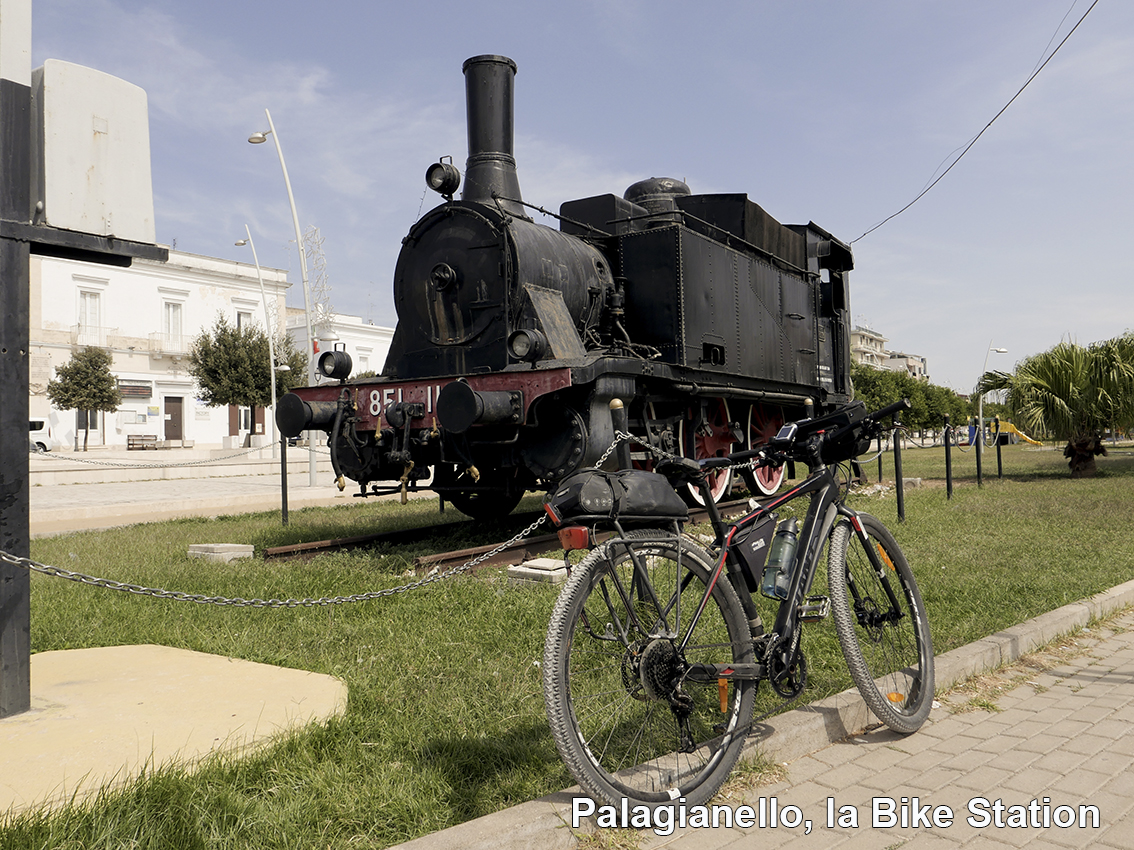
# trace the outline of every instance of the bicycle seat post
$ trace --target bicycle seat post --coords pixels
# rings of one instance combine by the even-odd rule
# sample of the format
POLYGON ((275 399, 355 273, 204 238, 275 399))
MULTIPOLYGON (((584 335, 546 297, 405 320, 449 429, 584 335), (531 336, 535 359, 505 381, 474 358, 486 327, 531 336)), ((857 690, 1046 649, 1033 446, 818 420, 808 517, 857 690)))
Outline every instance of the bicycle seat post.
POLYGON ((704 501, 709 518, 715 533, 718 545, 723 545, 725 529, 724 520, 715 501, 712 496, 708 475, 703 473, 696 483, 704 501))

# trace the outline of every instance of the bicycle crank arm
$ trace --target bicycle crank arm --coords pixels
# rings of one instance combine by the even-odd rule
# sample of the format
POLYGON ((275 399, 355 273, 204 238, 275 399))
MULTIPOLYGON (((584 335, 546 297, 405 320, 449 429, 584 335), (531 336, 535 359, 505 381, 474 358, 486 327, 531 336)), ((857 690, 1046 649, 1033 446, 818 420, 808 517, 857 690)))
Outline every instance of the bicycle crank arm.
POLYGON ((690 665, 685 675, 685 680, 699 684, 709 685, 717 682, 722 679, 729 680, 761 680, 767 677, 767 667, 761 663, 739 664, 717 664, 695 663, 690 665))

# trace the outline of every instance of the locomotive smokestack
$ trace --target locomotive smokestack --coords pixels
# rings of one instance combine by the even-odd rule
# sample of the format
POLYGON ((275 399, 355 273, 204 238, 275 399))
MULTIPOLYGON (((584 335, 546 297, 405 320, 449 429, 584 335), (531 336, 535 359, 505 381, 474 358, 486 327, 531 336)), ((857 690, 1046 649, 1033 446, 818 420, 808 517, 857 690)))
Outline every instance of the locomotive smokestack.
POLYGON ((517 67, 514 61, 504 56, 484 55, 467 59, 462 67, 466 77, 468 144, 465 185, 462 195, 464 201, 499 205, 511 214, 527 218, 521 205, 512 201, 522 200, 514 156, 514 112, 513 101, 514 79, 517 67), (494 195, 511 200, 494 201, 494 195))

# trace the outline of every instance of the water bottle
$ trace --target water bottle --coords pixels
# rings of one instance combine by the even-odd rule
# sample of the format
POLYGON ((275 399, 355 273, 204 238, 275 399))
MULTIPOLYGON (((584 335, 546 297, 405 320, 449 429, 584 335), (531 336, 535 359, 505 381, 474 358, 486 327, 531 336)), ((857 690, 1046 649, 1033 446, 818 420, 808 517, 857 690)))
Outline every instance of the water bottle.
POLYGON ((787 598, 798 539, 798 525, 796 519, 788 519, 782 523, 775 533, 763 574, 761 585, 761 593, 768 598, 783 600, 787 598))

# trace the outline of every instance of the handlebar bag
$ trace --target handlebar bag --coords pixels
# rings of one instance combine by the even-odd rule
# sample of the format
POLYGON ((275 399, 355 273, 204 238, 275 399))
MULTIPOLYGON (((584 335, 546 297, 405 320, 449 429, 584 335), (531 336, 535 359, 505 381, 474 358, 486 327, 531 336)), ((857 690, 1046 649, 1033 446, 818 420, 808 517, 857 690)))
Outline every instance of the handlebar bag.
POLYGON ((566 521, 637 520, 688 520, 688 507, 665 477, 656 473, 634 469, 610 472, 597 469, 584 469, 567 476, 544 499, 545 510, 558 525, 566 521))

